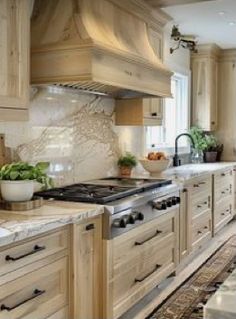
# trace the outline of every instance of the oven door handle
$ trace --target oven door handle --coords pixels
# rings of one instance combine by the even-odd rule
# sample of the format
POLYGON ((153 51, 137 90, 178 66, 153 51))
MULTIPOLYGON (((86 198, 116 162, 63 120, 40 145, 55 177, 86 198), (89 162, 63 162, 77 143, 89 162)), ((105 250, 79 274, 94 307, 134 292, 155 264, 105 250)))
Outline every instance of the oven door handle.
POLYGON ((135 283, 140 282, 142 282, 157 271, 161 266, 162 265, 156 264, 155 268, 150 272, 143 277, 139 279, 137 278, 134 279, 135 283))
POLYGON ((140 246, 151 240, 156 237, 162 233, 162 231, 158 230, 155 232, 155 234, 148 238, 143 241, 140 242, 138 241, 135 242, 135 246, 140 246))

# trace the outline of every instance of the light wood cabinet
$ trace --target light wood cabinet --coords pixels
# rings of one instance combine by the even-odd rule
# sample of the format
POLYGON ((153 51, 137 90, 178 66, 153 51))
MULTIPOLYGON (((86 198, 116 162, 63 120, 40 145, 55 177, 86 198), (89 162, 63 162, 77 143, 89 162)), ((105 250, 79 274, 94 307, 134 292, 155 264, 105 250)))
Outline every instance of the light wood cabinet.
POLYGON ((158 98, 149 98, 145 99, 136 99, 120 100, 116 100, 116 104, 115 113, 116 111, 115 124, 118 125, 122 125, 145 126, 153 126, 162 125, 163 117, 163 100, 158 98))
POLYGON ((213 233, 215 234, 223 227, 233 218, 234 214, 234 179, 233 168, 227 168, 214 173, 213 178, 214 199, 213 204, 213 233))
POLYGON ((197 177, 191 180, 184 185, 187 191, 187 210, 188 222, 185 227, 185 228, 180 230, 180 232, 185 231, 183 232, 189 231, 189 235, 187 239, 189 242, 186 244, 190 252, 194 251, 201 248, 203 244, 207 242, 212 236, 212 175, 203 176, 197 177))
POLYGON ((118 318, 162 281, 175 271, 179 261, 179 209, 174 207, 171 211, 126 233, 111 240, 106 243, 107 256, 106 275, 104 279, 104 284, 107 288, 106 304, 107 308, 104 311, 104 319, 118 318))
POLYGON ((203 45, 199 47, 199 52, 196 54, 192 54, 191 58, 192 80, 192 124, 199 126, 206 131, 213 131, 217 129, 218 119, 218 70, 219 48, 214 45, 203 45))
POLYGON ((103 295, 102 282, 102 239, 101 216, 86 221, 85 223, 73 225, 73 280, 73 295, 74 309, 73 318, 80 319, 97 319, 102 318, 103 295))
POLYGON ((28 109, 29 95, 29 46, 30 4, 29 0, 0 0, 0 70, 0 120, 5 121, 12 120, 16 121, 23 120, 27 120, 28 116, 27 107, 28 109))
POLYGON ((40 319, 53 318, 57 319, 64 318, 69 318, 69 251, 68 247, 69 241, 69 235, 68 228, 66 227, 58 231, 48 233, 34 238, 30 240, 26 240, 0 249, 0 318, 25 319, 35 318, 40 319))

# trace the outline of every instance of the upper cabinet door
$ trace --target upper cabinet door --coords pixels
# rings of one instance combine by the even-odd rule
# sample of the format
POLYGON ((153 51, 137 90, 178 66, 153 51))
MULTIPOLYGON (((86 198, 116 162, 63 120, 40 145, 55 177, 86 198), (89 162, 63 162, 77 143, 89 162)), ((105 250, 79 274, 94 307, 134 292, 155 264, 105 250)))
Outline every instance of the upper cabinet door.
POLYGON ((203 129, 207 131, 213 131, 217 129, 217 110, 218 100, 217 96, 218 92, 218 64, 217 55, 212 54, 212 48, 207 52, 202 53, 200 47, 199 53, 193 55, 191 63, 192 73, 192 124, 199 126, 203 129))
MULTIPOLYGON (((22 118, 25 117, 24 112, 17 112, 18 109, 23 111, 27 109, 29 100, 29 54, 30 12, 29 14, 30 4, 29 0, 0 0, 0 116, 5 109, 8 109, 9 119, 14 118, 14 108, 18 115, 22 113, 22 118)), ((3 117, 8 119, 7 113, 4 113, 3 117)))

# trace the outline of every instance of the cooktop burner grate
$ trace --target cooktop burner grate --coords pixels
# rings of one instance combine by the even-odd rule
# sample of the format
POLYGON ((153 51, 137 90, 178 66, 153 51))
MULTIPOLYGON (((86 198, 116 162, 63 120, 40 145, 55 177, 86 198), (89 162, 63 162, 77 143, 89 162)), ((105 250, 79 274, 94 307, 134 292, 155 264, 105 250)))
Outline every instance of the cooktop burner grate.
POLYGON ((104 179, 93 181, 90 183, 80 183, 58 188, 54 188, 46 191, 37 192, 37 195, 41 196, 46 199, 52 199, 68 201, 81 202, 88 202, 102 204, 123 198, 132 195, 140 193, 146 191, 144 190, 160 187, 166 185, 171 184, 171 181, 167 180, 145 180, 133 179, 107 178, 109 179, 104 179))

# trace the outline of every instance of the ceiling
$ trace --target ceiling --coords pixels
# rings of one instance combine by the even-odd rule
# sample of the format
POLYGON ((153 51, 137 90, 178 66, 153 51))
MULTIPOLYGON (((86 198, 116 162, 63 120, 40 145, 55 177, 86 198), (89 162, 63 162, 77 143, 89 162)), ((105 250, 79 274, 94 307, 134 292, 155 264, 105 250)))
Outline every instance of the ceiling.
POLYGON ((174 6, 163 8, 164 11, 173 17, 173 24, 178 24, 181 33, 186 34, 192 34, 197 36, 198 43, 202 44, 209 43, 215 43, 224 49, 236 48, 236 0, 215 0, 213 1, 207 1, 199 3, 190 4, 174 6))

